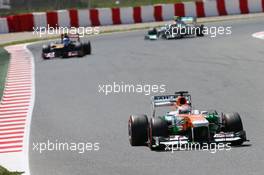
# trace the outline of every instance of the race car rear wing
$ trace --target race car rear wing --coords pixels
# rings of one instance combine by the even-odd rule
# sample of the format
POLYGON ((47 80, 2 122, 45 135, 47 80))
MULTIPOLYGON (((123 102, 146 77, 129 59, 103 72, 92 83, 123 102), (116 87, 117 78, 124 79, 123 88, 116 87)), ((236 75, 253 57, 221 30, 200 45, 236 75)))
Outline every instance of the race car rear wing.
POLYGON ((175 94, 173 95, 154 96, 152 97, 152 101, 153 107, 157 107, 168 106, 174 105, 177 100, 178 97, 180 96, 184 97, 187 101, 187 104, 191 105, 191 97, 189 93, 188 95, 188 91, 178 91, 180 92, 175 92, 175 94))
POLYGON ((187 23, 196 23, 197 22, 197 18, 196 17, 188 16, 186 17, 181 17, 181 20, 187 23))
POLYGON ((65 36, 66 35, 70 38, 68 39, 74 40, 74 39, 80 42, 80 35, 78 33, 74 34, 70 34, 64 33, 66 34, 61 34, 61 42, 65 36))
POLYGON ((177 96, 178 95, 165 95, 163 96, 153 96, 152 99, 152 104, 154 108, 157 107, 167 106, 171 106, 176 102, 177 96))
POLYGON ((153 116, 154 118, 155 114, 155 108, 158 107, 170 106, 174 106, 177 101, 177 98, 180 96, 186 97, 184 98, 188 101, 185 102, 190 105, 191 105, 191 95, 186 91, 181 91, 177 92, 173 95, 154 96, 153 96, 151 100, 152 100, 153 116))
POLYGON ((186 23, 197 23, 197 17, 191 16, 186 16, 182 17, 178 16, 174 16, 174 20, 177 21, 177 20, 182 21, 186 23))

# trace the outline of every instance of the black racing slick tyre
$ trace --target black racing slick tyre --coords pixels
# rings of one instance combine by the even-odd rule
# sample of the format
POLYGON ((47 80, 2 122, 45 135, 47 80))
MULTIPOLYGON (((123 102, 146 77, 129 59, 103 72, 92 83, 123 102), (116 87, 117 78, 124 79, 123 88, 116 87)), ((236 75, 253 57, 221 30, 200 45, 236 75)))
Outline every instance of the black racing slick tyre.
POLYGON ((241 119, 239 114, 237 113, 229 113, 231 114, 226 114, 223 116, 224 122, 224 128, 225 132, 238 132, 243 130, 242 120, 241 119))
MULTIPOLYGON (((153 146, 155 141, 154 141, 153 137, 168 137, 168 127, 166 121, 164 121, 160 118, 156 117, 158 118, 151 118, 150 123, 149 129, 149 133, 148 138, 149 136, 149 148, 152 150, 154 150, 154 147, 153 146)), ((158 149, 162 148, 160 147, 156 147, 155 150, 158 149)))
POLYGON ((148 31, 148 35, 157 35, 158 34, 158 30, 156 28, 152 28, 154 29, 148 31))
MULTIPOLYGON (((234 133, 240 132, 244 132, 243 129, 242 121, 239 114, 237 113, 229 113, 231 114, 226 114, 223 116, 224 124, 224 131, 227 132, 236 132, 234 133)), ((245 141, 243 140, 239 140, 234 142, 230 143, 233 145, 240 145, 245 141)), ((245 135, 244 137, 246 137, 245 135)))
POLYGON ((45 59, 49 59, 49 58, 45 56, 45 54, 50 52, 50 46, 46 45, 43 45, 42 50, 42 58, 45 59))
POLYGON ((146 143, 148 139, 148 119, 146 115, 132 115, 129 117, 128 126, 129 141, 132 147, 133 146, 142 146, 146 145, 146 143))
POLYGON ((91 53, 91 43, 89 42, 85 43, 84 42, 83 47, 84 52, 86 55, 90 55, 91 53))
POLYGON ((83 57, 85 53, 84 52, 84 48, 83 50, 84 45, 82 43, 78 42, 74 43, 73 47, 75 48, 72 50, 77 51, 77 56, 79 57, 83 57))
POLYGON ((201 25, 201 26, 197 28, 196 33, 197 36, 199 37, 203 37, 204 35, 203 30, 204 32, 204 25, 201 25))
POLYGON ((43 45, 42 50, 45 54, 46 53, 50 52, 50 47, 47 45, 43 45))
POLYGON ((84 46, 83 44, 80 49, 78 51, 78 57, 83 57, 85 55, 84 46))

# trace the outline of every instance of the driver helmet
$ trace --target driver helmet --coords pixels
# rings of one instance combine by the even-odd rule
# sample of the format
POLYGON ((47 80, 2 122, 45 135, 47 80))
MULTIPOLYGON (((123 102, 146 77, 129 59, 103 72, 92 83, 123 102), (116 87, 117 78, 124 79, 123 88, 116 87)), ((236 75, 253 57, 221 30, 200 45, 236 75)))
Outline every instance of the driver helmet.
POLYGON ((63 44, 67 46, 70 42, 69 36, 66 34, 64 34, 63 40, 63 44))
POLYGON ((187 104, 187 100, 184 96, 180 96, 177 98, 176 105, 177 106, 181 106, 187 104))

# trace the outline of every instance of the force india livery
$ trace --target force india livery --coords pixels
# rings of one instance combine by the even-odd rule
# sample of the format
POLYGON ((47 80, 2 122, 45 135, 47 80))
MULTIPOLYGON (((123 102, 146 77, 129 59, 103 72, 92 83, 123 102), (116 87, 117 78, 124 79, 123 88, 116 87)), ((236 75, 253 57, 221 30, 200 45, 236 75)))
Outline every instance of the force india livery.
POLYGON ((246 133, 243 129, 242 122, 239 113, 232 113, 228 114, 218 113, 215 111, 201 111, 192 109, 191 96, 187 91, 181 91, 174 94, 176 95, 154 96, 152 99, 153 113, 150 119, 145 115, 130 115, 128 125, 129 139, 131 146, 141 146, 148 145, 151 150, 159 148, 163 148, 167 145, 175 145, 185 143, 231 143, 231 145, 240 145, 244 142, 249 140, 246 139, 246 133), (175 110, 168 112, 162 116, 156 116, 156 107, 172 106, 175 110))

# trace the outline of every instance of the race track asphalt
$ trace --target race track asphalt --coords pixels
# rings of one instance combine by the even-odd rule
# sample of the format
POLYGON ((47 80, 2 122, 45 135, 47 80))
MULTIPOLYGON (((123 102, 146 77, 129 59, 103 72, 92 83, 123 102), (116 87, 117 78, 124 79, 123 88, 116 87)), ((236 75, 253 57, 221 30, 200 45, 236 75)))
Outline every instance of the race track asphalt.
POLYGON ((191 175, 195 174, 236 175, 263 174, 264 156, 263 148, 264 142, 264 107, 264 78, 264 41, 252 37, 251 34, 263 30, 264 26, 264 19, 256 19, 211 23, 205 25, 224 26, 232 26, 232 35, 219 36, 215 38, 208 37, 165 41, 161 40, 155 42, 144 41, 143 37, 146 31, 137 31, 102 35, 90 38, 93 49, 93 54, 84 58, 60 59, 44 61, 40 57, 42 43, 29 46, 35 58, 36 97, 31 126, 30 149, 30 167, 32 175, 140 175, 177 174, 191 175), (145 147, 131 147, 128 141, 127 122, 130 114, 141 113, 151 114, 150 96, 139 93, 124 93, 104 95, 98 92, 98 85, 113 84, 113 82, 119 83, 136 84, 166 85, 166 94, 171 94, 178 90, 187 90, 191 92, 194 107, 201 110, 214 109, 225 112, 237 111, 241 115, 248 138, 250 142, 240 147, 234 147, 229 151, 218 151, 214 154, 207 151, 154 152, 145 147), (57 142, 100 142, 100 150, 87 152, 82 155, 76 152, 54 151, 46 151, 41 154, 33 149, 33 143, 49 141, 57 142))

